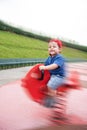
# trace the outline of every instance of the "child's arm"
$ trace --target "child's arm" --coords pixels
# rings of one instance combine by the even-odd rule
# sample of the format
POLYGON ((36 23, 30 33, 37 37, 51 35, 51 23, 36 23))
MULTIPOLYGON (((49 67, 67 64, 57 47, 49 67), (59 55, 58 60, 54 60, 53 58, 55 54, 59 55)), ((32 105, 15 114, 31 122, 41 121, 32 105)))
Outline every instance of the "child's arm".
POLYGON ((53 70, 59 67, 58 66, 57 64, 52 64, 50 65, 45 66, 43 65, 39 66, 39 69, 42 70, 53 70))

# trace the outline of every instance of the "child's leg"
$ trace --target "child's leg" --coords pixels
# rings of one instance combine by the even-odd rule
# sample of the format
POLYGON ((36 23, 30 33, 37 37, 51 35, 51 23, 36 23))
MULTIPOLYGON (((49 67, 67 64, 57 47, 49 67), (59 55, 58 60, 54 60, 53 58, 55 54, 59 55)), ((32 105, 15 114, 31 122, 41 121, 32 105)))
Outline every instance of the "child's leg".
POLYGON ((60 86, 60 85, 64 84, 64 78, 59 76, 54 75, 53 74, 47 84, 48 90, 48 95, 52 96, 56 96, 58 86, 59 88, 60 86))
POLYGON ((56 94, 57 90, 52 89, 48 86, 47 85, 48 89, 48 93, 46 93, 50 96, 56 96, 56 94))
POLYGON ((54 75, 53 74, 48 82, 47 87, 48 87, 48 91, 47 95, 44 100, 43 102, 44 106, 49 107, 53 107, 54 105, 52 104, 56 103, 56 98, 57 94, 55 93, 57 93, 57 89, 60 85, 64 83, 64 81, 63 83, 64 79, 56 76, 54 75))

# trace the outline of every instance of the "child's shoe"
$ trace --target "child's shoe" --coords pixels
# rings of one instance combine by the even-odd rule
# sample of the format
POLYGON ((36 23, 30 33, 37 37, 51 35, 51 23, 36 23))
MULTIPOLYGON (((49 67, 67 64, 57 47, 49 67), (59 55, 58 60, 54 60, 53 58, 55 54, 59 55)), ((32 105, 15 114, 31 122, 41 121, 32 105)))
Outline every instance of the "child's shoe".
POLYGON ((56 103, 56 99, 54 97, 50 96, 46 96, 44 99, 42 104, 46 107, 51 108, 53 108, 55 103, 56 103))

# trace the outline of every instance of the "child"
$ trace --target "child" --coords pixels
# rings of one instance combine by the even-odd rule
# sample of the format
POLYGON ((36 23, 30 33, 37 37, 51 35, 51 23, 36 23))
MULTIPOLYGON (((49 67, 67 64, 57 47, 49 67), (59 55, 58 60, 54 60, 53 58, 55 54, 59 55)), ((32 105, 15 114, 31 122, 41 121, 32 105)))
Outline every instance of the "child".
POLYGON ((63 56, 60 54, 62 49, 62 42, 60 40, 56 39, 51 39, 53 40, 50 40, 48 44, 48 48, 49 56, 45 62, 45 64, 40 66, 39 69, 42 70, 48 70, 50 73, 50 79, 47 84, 48 91, 48 95, 51 97, 55 97, 56 95, 56 91, 58 87, 64 83, 65 71, 65 62, 63 56))

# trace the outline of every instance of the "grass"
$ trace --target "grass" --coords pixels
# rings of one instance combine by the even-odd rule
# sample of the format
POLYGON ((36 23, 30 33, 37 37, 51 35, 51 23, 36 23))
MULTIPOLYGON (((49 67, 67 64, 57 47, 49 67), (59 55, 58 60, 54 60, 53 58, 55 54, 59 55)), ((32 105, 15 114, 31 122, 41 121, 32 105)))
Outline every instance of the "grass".
MULTIPOLYGON (((0 31, 0 58, 47 58, 48 54, 48 46, 47 42, 41 41, 40 40, 27 37, 20 35, 15 34, 13 33, 2 31, 0 31)), ((72 58, 87 59, 87 52, 85 52, 78 50, 66 47, 64 47, 62 51, 62 55, 63 54, 65 58, 72 58)))

